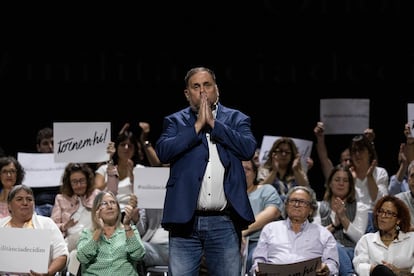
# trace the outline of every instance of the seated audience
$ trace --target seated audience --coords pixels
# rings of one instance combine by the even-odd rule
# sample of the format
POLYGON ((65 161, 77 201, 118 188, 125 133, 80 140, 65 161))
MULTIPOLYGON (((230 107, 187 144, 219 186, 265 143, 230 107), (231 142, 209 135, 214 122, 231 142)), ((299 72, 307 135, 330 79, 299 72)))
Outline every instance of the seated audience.
POLYGON ((125 214, 123 220, 120 206, 115 195, 111 192, 100 191, 95 198, 91 212, 92 227, 84 229, 81 234, 77 247, 77 258, 81 265, 81 275, 138 275, 137 268, 137 262, 143 259, 145 254, 145 249, 138 231, 134 225, 131 226, 132 217, 132 213, 137 204, 137 199, 132 194, 128 203, 124 207, 125 214))
POLYGON ((326 228, 318 224, 312 223, 317 207, 316 193, 310 187, 306 186, 295 186, 289 190, 285 202, 285 207, 286 219, 268 223, 263 228, 256 248, 253 254, 253 265, 251 269, 252 273, 259 273, 258 263, 286 264, 295 263, 312 259, 317 257, 321 257, 321 266, 317 268, 316 275, 334 275, 338 274, 339 262, 338 252, 335 238, 326 228))
POLYGON ((367 233, 361 237, 356 246, 353 262, 356 271, 359 276, 388 276, 409 275, 414 272, 414 232, 410 232, 410 216, 409 211, 405 203, 395 196, 388 195, 379 199, 374 208, 374 225, 377 230, 375 233, 367 233))
POLYGON ((9 209, 7 199, 8 201, 8 195, 11 189, 16 185, 22 184, 25 176, 25 171, 17 159, 12 156, 7 156, 3 157, 0 157, 0 219, 9 215, 9 209))
POLYGON ((333 168, 331 172, 328 176, 326 188, 323 201, 319 202, 318 209, 314 218, 314 222, 325 226, 334 236, 337 242, 339 258, 339 276, 355 275, 352 262, 354 254, 354 250, 356 243, 365 232, 368 224, 368 206, 356 201, 355 196, 355 188, 353 176, 348 166, 340 164, 333 168))
MULTIPOLYGON (((33 192, 30 187, 23 185, 15 185, 9 193, 8 196, 8 204, 10 211, 10 216, 0 219, 0 227, 24 228, 45 229, 50 230, 51 239, 50 250, 50 262, 49 262, 47 275, 52 276, 65 269, 69 253, 62 234, 57 226, 51 218, 39 215, 34 212, 35 205, 33 192)), ((45 275, 31 270, 27 272, 28 275, 35 276, 45 275)))

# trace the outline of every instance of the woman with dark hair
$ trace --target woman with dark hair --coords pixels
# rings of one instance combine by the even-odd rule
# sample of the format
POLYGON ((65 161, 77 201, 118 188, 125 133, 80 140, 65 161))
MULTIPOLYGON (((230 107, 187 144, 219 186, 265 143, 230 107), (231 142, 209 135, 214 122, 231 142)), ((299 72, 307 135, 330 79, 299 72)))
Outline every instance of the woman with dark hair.
POLYGON ((246 264, 246 272, 247 274, 252 264, 252 256, 258 242, 262 228, 268 223, 282 218, 282 214, 284 211, 284 207, 283 202, 275 188, 269 184, 257 184, 257 176, 258 168, 253 159, 246 161, 241 161, 246 175, 247 189, 249 200, 255 216, 255 222, 249 224, 248 228, 242 231, 243 243, 247 242, 248 238, 248 246, 246 264))
POLYGON ((379 229, 374 233, 368 233, 361 237, 356 246, 353 262, 355 270, 359 276, 386 276, 409 275, 414 272, 414 232, 410 232, 410 228, 411 222, 409 209, 404 202, 395 196, 388 195, 379 199, 374 208, 374 213, 373 222, 376 229, 379 229))
POLYGON ((17 159, 11 156, 0 157, 0 218, 5 217, 9 215, 9 211, 7 201, 8 195, 13 186, 17 185, 22 184, 23 180, 25 176, 25 170, 17 160, 17 159))
POLYGON ((377 200, 386 195, 388 195, 388 188, 389 178, 388 173, 385 168, 378 166, 378 157, 373 142, 365 135, 357 135, 352 140, 349 148, 351 153, 351 168, 355 180, 356 198, 359 201, 365 204, 369 207, 369 215, 368 226, 366 232, 374 232, 375 230, 372 225, 372 217, 373 215, 372 210, 377 200))
POLYGON ((62 184, 60 188, 60 193, 56 196, 51 217, 58 226, 65 238, 67 239, 69 250, 70 251, 76 248, 76 244, 80 233, 84 227, 88 227, 91 223, 90 218, 90 212, 94 198, 100 190, 94 188, 94 173, 88 165, 83 163, 69 163, 65 168, 62 178, 62 184))
POLYGON ((281 137, 275 141, 269 151, 267 161, 259 168, 258 177, 259 184, 271 184, 276 188, 283 201, 290 187, 299 185, 302 186, 309 186, 309 181, 306 173, 301 166, 301 157, 297 147, 293 139, 286 137, 281 137))
MULTIPOLYGON (((139 157, 138 144, 137 139, 133 132, 132 132, 127 129, 129 125, 126 125, 120 132, 115 142, 110 142, 108 146, 107 150, 111 158, 109 162, 98 167, 98 168, 95 172, 95 187, 104 191, 112 191, 116 196, 121 208, 121 212, 123 212, 125 207, 129 200, 132 193, 133 195, 134 172, 134 168, 139 167, 143 168, 144 166, 139 163, 140 158, 139 157)), ((135 208, 133 216, 133 222, 137 223, 139 216, 138 208, 135 208)))

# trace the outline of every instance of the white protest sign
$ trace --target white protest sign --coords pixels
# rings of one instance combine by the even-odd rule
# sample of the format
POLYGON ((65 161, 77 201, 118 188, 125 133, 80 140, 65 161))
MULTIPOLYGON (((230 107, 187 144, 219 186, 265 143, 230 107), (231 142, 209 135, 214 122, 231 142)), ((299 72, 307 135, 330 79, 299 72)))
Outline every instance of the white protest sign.
POLYGON ((414 104, 412 103, 408 103, 407 106, 407 114, 408 116, 407 121, 410 126, 411 134, 414 138, 414 130, 413 132, 414 124, 414 104))
POLYGON ((39 273, 47 273, 48 269, 49 261, 51 238, 51 234, 49 229, 38 229, 16 228, 0 227, 0 274, 4 276, 3 272, 24 273, 28 275, 31 269, 32 270, 39 273))
POLYGON ((369 127, 370 103, 369 99, 320 99, 320 121, 324 123, 324 134, 359 134, 369 127))
POLYGON ((164 207, 164 201, 166 190, 166 185, 168 180, 170 168, 168 167, 147 167, 143 168, 134 168, 134 191, 138 198, 138 208, 163 209, 164 207))
POLYGON ((77 122, 71 123, 53 123, 54 141, 54 146, 55 162, 85 162, 96 163, 109 160, 109 156, 106 149, 108 144, 111 140, 111 127, 109 122, 89 122, 85 123, 77 122))
MULTIPOLYGON (((310 158, 310 156, 312 149, 313 142, 312 141, 288 137, 293 140, 298 149, 299 154, 300 152, 301 158, 301 162, 302 168, 306 173, 307 169, 307 165, 306 161, 309 156, 310 158)), ((274 136, 264 135, 263 137, 262 144, 261 144, 259 156, 260 164, 264 164, 268 158, 268 154, 273 145, 273 143, 278 139, 282 137, 280 136, 274 136)))
POLYGON ((32 187, 53 187, 61 185, 61 178, 63 174, 65 167, 68 163, 58 163, 54 161, 54 153, 24 153, 18 152, 17 158, 20 163, 23 167, 25 171, 25 177, 22 184, 32 187))

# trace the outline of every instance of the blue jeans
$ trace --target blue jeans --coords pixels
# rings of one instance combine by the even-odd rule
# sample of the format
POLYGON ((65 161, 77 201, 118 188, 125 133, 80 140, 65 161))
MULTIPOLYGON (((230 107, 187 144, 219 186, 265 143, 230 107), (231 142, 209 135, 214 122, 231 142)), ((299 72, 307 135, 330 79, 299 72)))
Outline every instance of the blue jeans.
POLYGON ((44 204, 42 205, 37 205, 35 206, 35 210, 36 214, 44 216, 50 217, 52 212, 53 206, 54 205, 48 204, 44 204))
POLYGON ((354 248, 352 247, 346 247, 342 245, 343 244, 337 242, 338 253, 339 257, 339 276, 346 276, 350 274, 355 273, 354 270, 352 261, 354 256, 354 248))
POLYGON ((216 275, 237 276, 241 276, 241 265, 240 242, 239 238, 232 221, 229 216, 224 215, 222 216, 195 216, 191 233, 186 234, 170 231, 169 242, 169 275, 174 276, 198 276, 202 255, 204 254, 209 275, 216 275))
POLYGON ((252 257, 255 249, 257 247, 258 241, 249 241, 248 250, 248 254, 246 266, 246 273, 249 273, 247 274, 252 275, 249 271, 250 270, 252 265, 253 265, 253 261, 252 257))

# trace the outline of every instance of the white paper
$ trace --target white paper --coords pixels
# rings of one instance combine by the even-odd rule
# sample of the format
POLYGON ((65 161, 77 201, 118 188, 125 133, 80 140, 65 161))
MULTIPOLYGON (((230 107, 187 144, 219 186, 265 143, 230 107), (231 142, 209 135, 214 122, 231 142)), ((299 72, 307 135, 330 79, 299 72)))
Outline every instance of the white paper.
POLYGON ((166 185, 168 180, 170 168, 168 167, 147 167, 143 168, 134 168, 134 191, 137 196, 138 200, 138 207, 140 208, 163 209, 166 190, 166 185))
POLYGON ((0 230, 0 272, 28 273, 32 270, 41 273, 47 273, 48 269, 49 261, 51 239, 51 234, 49 229, 37 229, 15 228, 2 228, 0 230))
POLYGON ((55 162, 53 153, 23 153, 19 152, 17 156, 18 161, 23 167, 25 171, 25 177, 22 184, 32 187, 53 187, 61 185, 61 178, 67 163, 55 162))
MULTIPOLYGON (((310 157, 312 149, 313 143, 312 141, 303 139, 293 138, 290 137, 294 142, 297 147, 299 152, 301 156, 301 162, 302 168, 306 173, 307 171, 307 165, 306 161, 308 157, 310 157)), ((261 144, 259 156, 260 164, 264 164, 268 158, 268 154, 273 144, 277 139, 281 138, 281 136, 272 136, 267 135, 263 136, 262 144, 261 144)))
POLYGON ((414 130, 413 132, 414 124, 414 104, 412 103, 408 103, 407 106, 407 114, 408 116, 407 121, 410 126, 411 134, 414 138, 414 130))
POLYGON ((77 123, 53 123, 55 162, 70 162, 93 163, 97 163, 109 160, 109 155, 106 150, 108 145, 111 140, 111 126, 109 122, 97 122, 77 123))
POLYGON ((320 121, 324 123, 325 128, 324 133, 327 134, 362 134, 365 129, 369 128, 370 109, 369 107, 370 103, 369 99, 320 99, 320 121))

